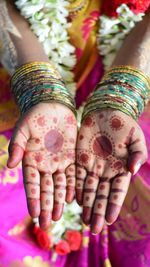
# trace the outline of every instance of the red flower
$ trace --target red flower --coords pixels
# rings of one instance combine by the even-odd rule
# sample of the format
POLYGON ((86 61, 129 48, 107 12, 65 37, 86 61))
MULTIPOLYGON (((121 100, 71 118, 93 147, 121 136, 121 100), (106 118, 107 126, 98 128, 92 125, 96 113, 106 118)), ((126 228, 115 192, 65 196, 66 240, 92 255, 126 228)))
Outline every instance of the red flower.
POLYGON ((39 228, 39 230, 34 234, 36 234, 36 238, 37 242, 41 248, 47 249, 51 249, 50 248, 52 244, 52 240, 51 242, 50 236, 48 236, 48 234, 44 231, 39 228))
POLYGON ((116 9, 122 4, 126 4, 133 12, 137 14, 143 12, 144 14, 148 8, 150 4, 150 0, 103 0, 102 7, 102 14, 104 14, 111 17, 116 17, 117 15, 116 9))
POLYGON ((128 0, 127 3, 127 4, 132 11, 137 14, 140 13, 145 13, 147 9, 148 9, 150 4, 150 0, 131 0, 133 1, 128 0))
POLYGON ((61 255, 65 255, 69 253, 70 253, 71 249, 70 251, 70 247, 67 241, 63 240, 59 241, 59 243, 55 246, 55 250, 57 254, 61 255))
POLYGON ((65 238, 68 242, 70 246, 70 249, 73 251, 75 251, 79 250, 81 245, 82 237, 80 232, 71 230, 67 230, 65 234, 65 238))

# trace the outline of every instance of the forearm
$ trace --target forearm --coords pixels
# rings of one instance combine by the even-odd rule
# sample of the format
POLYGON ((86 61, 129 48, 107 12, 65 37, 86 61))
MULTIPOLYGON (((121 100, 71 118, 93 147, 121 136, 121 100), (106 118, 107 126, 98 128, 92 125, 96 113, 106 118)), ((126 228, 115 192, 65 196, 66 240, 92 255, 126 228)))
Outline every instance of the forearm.
POLYGON ((18 62, 18 66, 33 61, 44 61, 48 62, 49 60, 47 56, 45 54, 42 46, 34 34, 30 29, 30 27, 28 23, 20 14, 17 10, 12 2, 14 1, 7 0, 8 11, 11 19, 14 24, 19 32, 21 36, 20 38, 12 34, 10 34, 11 39, 15 47, 17 54, 18 62))
POLYGON ((143 21, 139 22, 126 38, 119 52, 118 53, 116 58, 114 62, 113 61, 113 66, 120 65, 130 65, 134 67, 138 68, 144 72, 145 74, 150 75, 150 66, 149 61, 150 63, 150 14, 148 14, 144 17, 143 21))

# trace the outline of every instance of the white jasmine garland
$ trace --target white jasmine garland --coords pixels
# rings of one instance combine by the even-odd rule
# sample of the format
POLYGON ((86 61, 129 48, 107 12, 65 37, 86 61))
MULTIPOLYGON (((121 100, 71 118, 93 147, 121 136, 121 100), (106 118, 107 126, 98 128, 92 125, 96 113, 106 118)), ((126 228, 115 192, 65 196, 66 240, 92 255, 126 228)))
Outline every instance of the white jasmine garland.
POLYGON ((141 21, 144 14, 142 13, 138 14, 134 14, 126 4, 122 4, 121 6, 116 9, 118 10, 116 10, 118 14, 117 18, 115 18, 109 17, 104 15, 100 16, 100 26, 97 37, 97 40, 99 52, 103 57, 103 62, 106 70, 107 69, 111 66, 111 65, 115 57, 117 52, 121 46, 124 39, 127 34, 128 34, 138 21, 141 21))

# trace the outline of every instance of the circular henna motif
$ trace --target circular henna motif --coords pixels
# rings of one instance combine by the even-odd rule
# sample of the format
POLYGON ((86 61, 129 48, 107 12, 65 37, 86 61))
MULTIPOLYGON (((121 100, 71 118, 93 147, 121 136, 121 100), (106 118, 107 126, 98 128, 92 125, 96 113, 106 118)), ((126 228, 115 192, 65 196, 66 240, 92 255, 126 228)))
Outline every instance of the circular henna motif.
POLYGON ((59 176, 58 178, 57 176, 57 181, 60 182, 64 181, 63 180, 63 177, 59 176))
POLYGON ((89 127, 92 126, 93 122, 93 121, 91 117, 86 117, 84 120, 83 124, 85 124, 83 125, 89 127))
POLYGON ((114 195, 113 197, 115 200, 118 199, 118 195, 114 195))
POLYGON ((66 117, 66 120, 67 124, 74 125, 75 125, 75 120, 73 116, 70 115, 66 117))
POLYGON ((109 138, 105 136, 99 136, 95 138, 93 144, 93 150, 94 154, 104 159, 105 159, 110 155, 112 154, 112 144, 109 138))
POLYGON ((88 154, 84 153, 83 152, 80 156, 80 161, 84 164, 88 163, 89 158, 88 154))
POLYGON ((117 178, 116 182, 119 183, 121 183, 121 179, 119 178, 117 178))
POLYGON ((54 124, 55 123, 57 123, 57 118, 55 116, 53 119, 54 124))
POLYGON ((123 118, 119 118, 121 117, 114 115, 116 116, 111 117, 110 121, 110 125, 111 129, 117 131, 123 128, 124 124, 124 123, 122 119, 123 118))
POLYGON ((118 147, 119 148, 121 149, 123 146, 122 144, 119 144, 118 147))
POLYGON ((120 161, 118 161, 114 163, 113 167, 115 170, 119 170, 123 167, 123 163, 120 161))
POLYGON ((62 198, 63 197, 63 193, 58 193, 59 198, 62 198))
POLYGON ((74 138, 71 138, 69 139, 70 143, 74 144, 75 142, 74 138))
POLYGON ((49 205, 50 204, 50 200, 47 199, 46 201, 46 205, 49 205))
POLYGON ((100 188, 100 190, 104 190, 105 189, 105 185, 101 185, 100 188))
POLYGON ((35 139, 35 143, 38 144, 40 143, 40 139, 35 139))
POLYGON ((93 184, 94 180, 93 182, 93 179, 89 179, 88 182, 88 184, 93 184))
POLYGON ((47 179, 46 181, 46 185, 51 185, 51 181, 47 179))
POLYGON ((46 149, 50 152, 55 153, 60 152, 62 148, 64 141, 64 139, 61 133, 57 132, 59 131, 54 129, 52 130, 50 130, 45 136, 44 141, 46 149))
POLYGON ((45 117, 44 116, 40 116, 37 120, 37 124, 42 127, 45 126, 45 117))
POLYGON ((31 191, 32 194, 35 194, 36 193, 36 189, 32 188, 31 191))
POLYGON ((43 159, 42 155, 40 153, 36 153, 35 155, 35 159, 37 162, 41 162, 43 159))
POLYGON ((102 204, 100 203, 99 202, 97 206, 99 210, 100 209, 102 208, 102 204))
POLYGON ((53 160, 56 162, 60 161, 59 160, 59 158, 57 157, 53 157, 53 160))
POLYGON ((79 136, 79 140, 81 140, 85 137, 82 135, 81 135, 79 136))

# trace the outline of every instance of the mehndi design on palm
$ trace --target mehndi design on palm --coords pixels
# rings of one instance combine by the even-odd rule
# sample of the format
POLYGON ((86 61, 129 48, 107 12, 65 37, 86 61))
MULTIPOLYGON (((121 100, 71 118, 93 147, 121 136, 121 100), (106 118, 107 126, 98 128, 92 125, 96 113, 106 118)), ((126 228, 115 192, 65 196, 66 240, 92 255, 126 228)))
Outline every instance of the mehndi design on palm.
POLYGON ((9 151, 10 149, 10 157, 8 163, 8 167, 15 167, 23 159, 23 174, 29 212, 33 218, 40 216, 40 224, 42 228, 46 228, 50 225, 51 217, 55 220, 58 220, 61 216, 65 200, 70 203, 74 198, 75 176, 75 151, 77 131, 76 119, 73 113, 66 107, 60 104, 52 103, 41 103, 31 109, 18 123, 11 141, 9 151))
POLYGON ((91 224, 92 232, 95 233, 99 233, 103 226, 105 219, 109 224, 115 221, 119 213, 127 192, 131 177, 131 172, 133 175, 146 160, 147 156, 147 151, 143 132, 135 121, 127 115, 119 111, 108 109, 105 110, 93 113, 85 118, 83 122, 78 136, 77 149, 77 179, 76 186, 77 200, 80 205, 83 205, 83 221, 87 224, 91 224))

